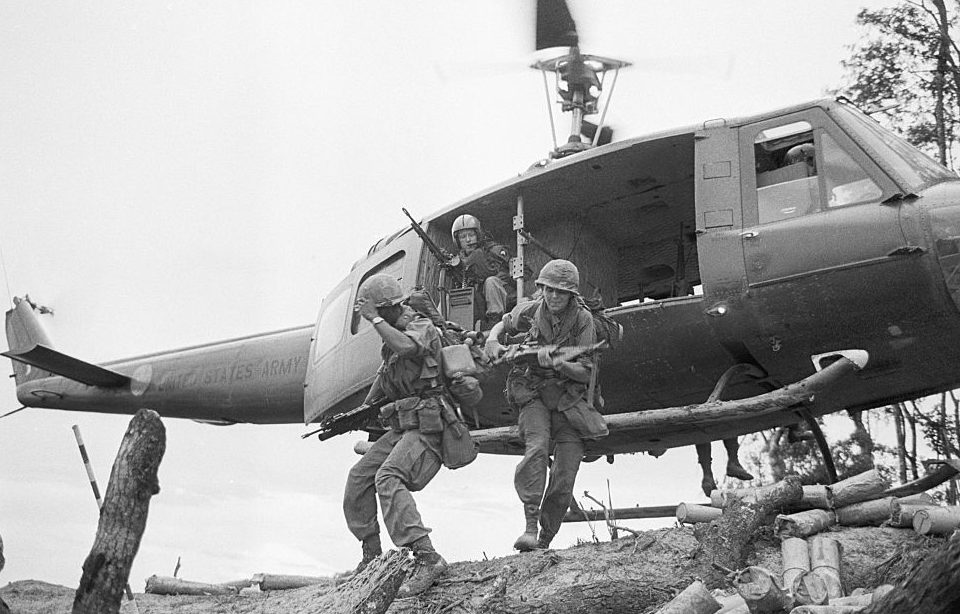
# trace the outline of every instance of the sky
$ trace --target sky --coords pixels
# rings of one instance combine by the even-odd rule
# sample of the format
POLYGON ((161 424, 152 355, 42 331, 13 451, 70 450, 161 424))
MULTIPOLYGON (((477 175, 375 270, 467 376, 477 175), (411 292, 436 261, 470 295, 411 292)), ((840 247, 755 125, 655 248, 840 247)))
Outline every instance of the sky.
MULTIPOLYGON (((4 300, 25 294, 56 311, 44 321, 58 349, 93 363, 314 322, 321 299, 377 239, 405 225, 400 206, 421 216, 517 174, 552 148, 541 76, 526 68, 533 57, 533 2, 437 0, 143 2, 10 0, 0 3, 0 240, 4 300)), ((130 584, 138 592, 149 575, 171 575, 180 558, 182 579, 215 582, 247 578, 257 572, 326 575, 355 566, 361 552, 342 518, 341 495, 357 433, 325 442, 300 438, 304 425, 215 427, 169 418, 166 451, 130 584)), ((853 19, 862 5, 883 6, 889 2, 818 0, 801 3, 770 0, 570 1, 584 51, 634 62, 619 78, 607 119, 620 139, 726 116, 739 116, 820 97, 843 80, 840 63, 859 34, 853 19)), ((130 417, 28 409, 0 420, 0 528, 6 560, 0 583, 32 578, 75 587, 97 530, 97 510, 70 426, 79 424, 102 492, 130 417)), ((443 471, 415 498, 439 551, 452 561, 508 555, 524 521, 511 481, 517 458, 484 456, 463 470, 443 471)), ((637 454, 583 466, 576 488, 620 507, 702 501, 694 449, 676 449, 657 459, 637 454)), ((555 546, 608 535, 604 526, 563 526, 555 546)), ((0 413, 18 408, 12 378, 0 382, 0 413)), ((625 522, 635 529, 673 524, 665 520, 625 522)), ((722 475, 723 447, 714 443, 715 475, 722 475)))

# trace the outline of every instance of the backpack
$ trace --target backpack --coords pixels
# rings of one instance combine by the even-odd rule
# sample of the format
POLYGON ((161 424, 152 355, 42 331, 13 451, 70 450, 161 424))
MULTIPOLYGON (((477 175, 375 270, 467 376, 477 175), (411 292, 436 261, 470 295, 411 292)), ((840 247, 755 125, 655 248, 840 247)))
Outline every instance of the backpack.
POLYGON ((605 313, 602 298, 598 295, 588 299, 581 296, 578 299, 579 303, 590 312, 594 322, 597 341, 606 341, 608 348, 615 348, 622 341, 624 332, 623 326, 605 313))

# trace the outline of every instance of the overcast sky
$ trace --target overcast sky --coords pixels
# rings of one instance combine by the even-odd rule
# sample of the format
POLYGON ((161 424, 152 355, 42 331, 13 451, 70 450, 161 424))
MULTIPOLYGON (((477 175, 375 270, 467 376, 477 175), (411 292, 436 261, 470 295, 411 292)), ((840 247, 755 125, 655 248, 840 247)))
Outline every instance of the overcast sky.
MULTIPOLYGON (((457 1, 154 2, 7 0, 0 4, 0 237, 4 265, 3 300, 26 293, 57 312, 45 321, 59 350, 96 362, 313 322, 322 297, 376 239, 403 226, 402 205, 420 216, 518 173, 552 148, 541 78, 530 69, 533 3, 519 0, 457 1)), ((131 584, 137 592, 151 574, 171 575, 180 556, 182 578, 213 582, 243 578, 257 572, 323 575, 355 566, 360 551, 342 519, 341 496, 356 434, 323 443, 300 439, 303 425, 214 427, 167 419, 167 450, 131 584)), ((621 139, 725 116, 738 116, 819 97, 841 81, 840 61, 859 34, 852 24, 863 1, 571 1, 584 51, 631 60, 636 66, 620 76, 608 120, 621 139)), ((7 563, 0 582, 33 578, 75 587, 97 527, 97 512, 70 426, 80 427, 103 491, 129 417, 28 409, 0 421, 0 527, 7 563)), ((438 548, 450 561, 507 555, 524 522, 511 482, 516 459, 484 456, 466 469, 442 472, 416 500, 438 548)), ((658 459, 636 454, 583 467, 575 490, 606 498, 608 479, 615 506, 662 505, 702 500, 694 449, 678 449, 658 459)), ((12 378, 0 383, 0 412, 18 408, 12 378)), ((556 546, 591 537, 586 525, 563 527, 556 546)), ((716 475, 722 474, 723 448, 715 443, 716 475)), ((667 519, 633 526, 670 525, 667 519)))

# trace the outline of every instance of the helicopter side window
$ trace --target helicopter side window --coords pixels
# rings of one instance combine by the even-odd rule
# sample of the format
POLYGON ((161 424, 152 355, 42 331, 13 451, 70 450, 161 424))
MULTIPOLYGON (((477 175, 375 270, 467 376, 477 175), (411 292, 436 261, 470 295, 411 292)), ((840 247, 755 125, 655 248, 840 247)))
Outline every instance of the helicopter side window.
POLYGON ((882 190, 867 174, 863 168, 846 152, 835 141, 829 134, 824 133, 821 137, 822 150, 824 162, 824 176, 828 198, 827 203, 829 207, 835 207, 863 202, 879 200, 882 196, 882 190))
MULTIPOLYGON (((383 273, 387 274, 402 281, 405 251, 400 251, 389 258, 380 264, 366 272, 357 284, 357 291, 367 278, 374 274, 383 273)), ((369 329, 372 325, 364 319, 359 316, 359 313, 353 312, 351 327, 351 334, 357 334, 359 331, 369 329)))
POLYGON ((816 148, 812 126, 805 120, 761 131, 756 138, 754 146, 759 223, 767 223, 800 216, 819 209, 820 198, 816 148))
POLYGON ((338 294, 324 303, 314 334, 315 344, 314 355, 314 362, 316 362, 337 344, 341 339, 345 322, 350 293, 349 287, 344 289, 338 294))

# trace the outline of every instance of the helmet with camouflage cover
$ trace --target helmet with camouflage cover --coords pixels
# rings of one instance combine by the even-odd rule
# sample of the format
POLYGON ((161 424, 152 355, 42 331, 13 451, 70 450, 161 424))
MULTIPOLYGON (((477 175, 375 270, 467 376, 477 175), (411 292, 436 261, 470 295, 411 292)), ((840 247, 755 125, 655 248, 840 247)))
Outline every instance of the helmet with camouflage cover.
POLYGON ((398 280, 390 275, 382 273, 378 273, 371 276, 364 281, 361 285, 358 292, 358 297, 367 299, 372 302, 377 307, 385 307, 399 304, 408 297, 404 294, 398 280))
POLYGON ((545 286, 579 295, 579 272, 576 266, 570 261, 561 259, 550 260, 542 269, 535 283, 540 286, 545 286))
POLYGON ((467 214, 461 214, 453 223, 451 230, 451 235, 454 243, 459 249, 460 245, 458 238, 458 233, 462 231, 471 229, 475 231, 479 237, 481 230, 481 226, 479 220, 474 216, 467 214))

